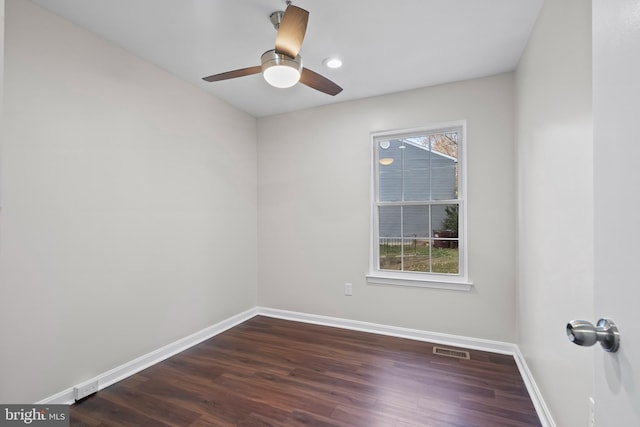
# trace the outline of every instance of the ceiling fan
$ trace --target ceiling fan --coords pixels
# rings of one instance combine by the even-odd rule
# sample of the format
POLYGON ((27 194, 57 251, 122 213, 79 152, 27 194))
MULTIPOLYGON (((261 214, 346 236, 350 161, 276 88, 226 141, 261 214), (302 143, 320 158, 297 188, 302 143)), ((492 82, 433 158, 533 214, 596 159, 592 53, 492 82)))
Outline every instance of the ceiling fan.
POLYGON ((341 92, 342 88, 330 80, 311 70, 303 67, 299 52, 305 35, 309 12, 301 8, 291 5, 291 1, 287 1, 287 7, 285 11, 273 12, 270 16, 271 21, 277 31, 277 35, 274 49, 266 51, 261 57, 261 65, 226 72, 204 77, 204 81, 213 82, 262 73, 266 81, 273 86, 280 88, 292 87, 299 81, 305 85, 327 94, 334 96, 341 92))

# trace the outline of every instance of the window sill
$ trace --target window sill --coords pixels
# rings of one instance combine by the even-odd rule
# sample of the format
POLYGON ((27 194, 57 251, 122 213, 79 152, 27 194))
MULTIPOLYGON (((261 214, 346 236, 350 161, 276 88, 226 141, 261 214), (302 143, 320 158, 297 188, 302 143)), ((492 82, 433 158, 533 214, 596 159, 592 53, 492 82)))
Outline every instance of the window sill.
POLYGON ((446 276, 426 278, 418 274, 405 273, 399 274, 389 274, 381 272, 376 272, 366 275, 367 283, 374 284, 417 287, 465 291, 470 291, 474 283, 459 277, 446 277, 446 276))

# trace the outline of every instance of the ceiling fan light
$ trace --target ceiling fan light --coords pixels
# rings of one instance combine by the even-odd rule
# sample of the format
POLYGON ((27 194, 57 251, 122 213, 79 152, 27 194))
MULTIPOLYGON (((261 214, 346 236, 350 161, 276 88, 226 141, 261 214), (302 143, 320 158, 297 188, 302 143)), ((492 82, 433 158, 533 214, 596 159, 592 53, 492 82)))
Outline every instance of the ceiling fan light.
POLYGON ((300 73, 295 69, 286 65, 275 65, 269 67, 263 71, 263 78, 271 85, 278 88, 288 88, 293 86, 300 80, 300 73))
POLYGON ((276 53, 273 49, 264 53, 261 58, 262 66, 262 71, 264 79, 271 85, 278 88, 286 88, 294 86, 300 79, 302 68, 302 60, 299 55, 295 58, 291 58, 285 55, 276 53))

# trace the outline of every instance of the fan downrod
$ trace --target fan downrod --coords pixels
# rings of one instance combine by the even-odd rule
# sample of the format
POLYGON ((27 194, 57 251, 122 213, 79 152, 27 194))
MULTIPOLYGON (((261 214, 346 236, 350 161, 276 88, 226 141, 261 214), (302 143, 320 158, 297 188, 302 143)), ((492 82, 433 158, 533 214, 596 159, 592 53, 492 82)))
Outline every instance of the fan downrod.
MULTIPOLYGON (((279 29, 279 27, 285 12, 281 10, 279 11, 275 11, 271 13, 269 17, 271 22, 277 32, 279 29)), ((287 7, 292 4, 292 0, 286 0, 286 5, 287 7)))
POLYGON ((284 11, 275 11, 269 16, 270 20, 274 27, 276 31, 279 30, 280 24, 284 15, 284 11))

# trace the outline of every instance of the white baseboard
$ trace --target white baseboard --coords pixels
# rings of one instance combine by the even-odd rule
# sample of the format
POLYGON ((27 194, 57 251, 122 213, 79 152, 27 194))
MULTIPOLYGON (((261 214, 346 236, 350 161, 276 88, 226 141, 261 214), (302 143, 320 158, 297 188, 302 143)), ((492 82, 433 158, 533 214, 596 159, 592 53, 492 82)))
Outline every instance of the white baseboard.
MULTIPOLYGON (((257 315, 353 330, 459 347, 509 355, 513 356, 534 405, 543 427, 556 427, 554 422, 521 352, 516 344, 426 331, 318 315, 261 307, 256 307, 233 316, 195 333, 94 377, 86 381, 98 381, 100 390, 223 332, 257 315)), ((36 403, 38 404, 74 404, 73 386, 36 403)))
MULTIPOLYGON (((144 355, 85 381, 83 383, 91 381, 98 381, 98 390, 103 389, 115 383, 147 368, 206 340, 227 330, 253 317, 257 314, 257 308, 256 307, 231 317, 144 355)), ((40 404, 71 404, 75 402, 74 398, 73 387, 72 387, 35 403, 40 404)))
POLYGON ((346 319, 316 315, 262 307, 257 307, 257 314, 282 319, 347 329, 428 342, 444 345, 455 346, 475 350, 485 351, 513 356, 543 427, 557 427, 554 422, 522 354, 516 344, 433 332, 371 323, 346 319))
POLYGON ((518 346, 515 344, 516 353, 513 355, 522 377, 543 427, 556 427, 556 425, 538 387, 535 381, 532 373, 529 369, 525 359, 518 346))
POLYGON ((257 309, 259 315, 301 322, 335 327, 378 334, 434 343, 438 344, 462 347, 477 350, 488 351, 496 353, 512 355, 514 351, 515 344, 467 337, 392 326, 352 320, 274 309, 259 307, 257 309))

